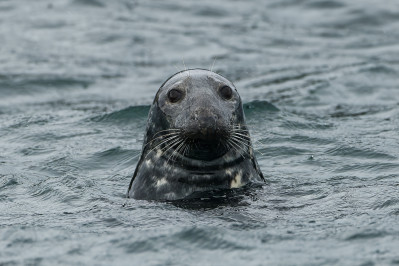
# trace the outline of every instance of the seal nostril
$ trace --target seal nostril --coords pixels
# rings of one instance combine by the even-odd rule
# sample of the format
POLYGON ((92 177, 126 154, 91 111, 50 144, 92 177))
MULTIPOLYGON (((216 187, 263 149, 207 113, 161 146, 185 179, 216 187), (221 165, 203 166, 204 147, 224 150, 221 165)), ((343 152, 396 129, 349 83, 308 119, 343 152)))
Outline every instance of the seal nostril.
POLYGON ((218 140, 222 138, 221 132, 225 132, 220 129, 224 127, 223 122, 220 118, 219 120, 221 114, 211 107, 205 108, 202 105, 201 107, 193 111, 190 117, 190 126, 187 127, 186 134, 189 139, 199 139, 208 141, 209 140, 213 141, 218 140))

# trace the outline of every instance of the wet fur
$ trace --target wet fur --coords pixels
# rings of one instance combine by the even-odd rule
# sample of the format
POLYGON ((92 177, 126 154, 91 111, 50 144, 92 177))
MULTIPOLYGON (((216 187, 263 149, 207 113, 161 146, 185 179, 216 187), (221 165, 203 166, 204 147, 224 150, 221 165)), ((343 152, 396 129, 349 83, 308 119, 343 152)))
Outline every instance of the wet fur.
POLYGON ((199 69, 192 69, 177 73, 164 82, 156 95, 150 110, 141 157, 138 163, 129 187, 128 197, 139 199, 172 200, 184 198, 195 192, 217 189, 238 188, 243 186, 250 182, 264 180, 254 155, 249 133, 246 126, 241 100, 233 84, 223 77, 211 71, 199 69), (186 93, 185 98, 179 103, 170 103, 167 99, 167 92, 173 88, 178 88, 186 93), (233 98, 228 101, 221 98, 218 94, 218 88, 226 85, 232 88, 234 92, 233 98), (193 139, 191 135, 200 133, 211 129, 213 133, 206 135, 215 136, 215 140, 201 140, 193 139))

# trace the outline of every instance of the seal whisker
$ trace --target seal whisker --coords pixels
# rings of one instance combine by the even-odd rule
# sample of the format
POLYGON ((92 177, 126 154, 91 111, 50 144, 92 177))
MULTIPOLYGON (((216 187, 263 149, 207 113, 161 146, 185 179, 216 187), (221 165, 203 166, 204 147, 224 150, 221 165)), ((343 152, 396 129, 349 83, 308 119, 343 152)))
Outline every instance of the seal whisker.
POLYGON ((229 143, 229 139, 225 139, 224 145, 225 144, 227 149, 231 149, 235 150, 235 148, 229 143))
POLYGON ((187 68, 185 64, 184 57, 182 57, 183 67, 184 65, 185 71, 187 71, 187 68))
POLYGON ((246 130, 247 125, 244 126, 240 124, 234 124, 233 127, 236 128, 242 129, 246 130))
POLYGON ((184 59, 184 57, 182 57, 182 60, 185 71, 189 72, 188 73, 188 78, 190 78, 190 72, 188 68, 186 66, 184 59))
MULTIPOLYGON (((177 148, 176 147, 170 155, 169 155, 167 160, 166 163, 167 165, 169 162, 169 161, 175 152, 177 148)), ((171 149, 173 146, 180 146, 182 144, 182 140, 178 139, 180 140, 176 143, 170 146, 171 149)))
POLYGON ((155 134, 154 137, 153 136, 152 140, 159 138, 160 138, 171 135, 177 135, 181 132, 171 131, 169 132, 165 132, 165 134, 155 137, 155 134))
MULTIPOLYGON (((253 129, 255 128, 249 125, 246 125, 246 129, 240 128, 238 128, 247 132, 249 135, 250 130, 258 131, 256 130, 258 129, 253 129)), ((267 134, 269 134, 269 132, 264 132, 267 134)))
MULTIPOLYGON (((242 140, 241 138, 242 141, 241 141, 237 139, 234 140, 241 142, 244 146, 245 145, 249 148, 251 148, 256 151, 260 153, 263 157, 264 155, 259 149, 255 149, 253 146, 243 142, 243 138, 242 140)), ((236 136, 232 136, 232 138, 239 138, 236 136)), ((244 140, 244 141, 248 141, 246 140, 244 140)))
POLYGON ((161 145, 170 141, 179 137, 179 135, 173 135, 168 137, 164 139, 163 139, 152 148, 149 152, 150 152, 154 149, 159 147, 161 145))
POLYGON ((233 126, 234 127, 230 130, 233 132, 236 132, 245 133, 243 134, 247 133, 249 137, 250 133, 249 135, 250 131, 248 129, 244 129, 233 126))
POLYGON ((236 143, 231 140, 233 139, 228 139, 227 142, 232 145, 232 148, 234 145, 235 149, 233 150, 236 150, 242 157, 242 158, 246 159, 245 158, 241 151, 239 151, 243 148, 241 147, 236 143))
POLYGON ((210 71, 213 71, 213 68, 217 59, 218 58, 214 57, 213 63, 211 67, 210 66, 210 71))
POLYGON ((231 129, 231 132, 235 132, 245 135, 249 137, 250 133, 249 135, 249 131, 239 130, 237 130, 233 129, 232 131, 231 129))
POLYGON ((180 142, 182 143, 179 143, 177 148, 175 149, 174 150, 170 156, 169 157, 167 161, 167 164, 171 158, 173 161, 173 157, 176 152, 176 156, 182 146, 183 145, 184 145, 186 139, 184 139, 180 142))
POLYGON ((239 139, 235 137, 232 137, 230 140, 234 143, 239 146, 242 151, 247 152, 243 149, 246 148, 246 145, 248 148, 248 144, 245 143, 239 139), (242 146, 243 144, 244 146, 244 147, 242 146))
MULTIPOLYGON (((183 141, 183 146, 181 148, 181 152, 179 148, 177 151, 177 153, 183 154, 182 153, 186 145, 186 141, 187 139, 186 137, 183 141)), ((176 155, 177 157, 177 154, 176 155)))
MULTIPOLYGON (((248 135, 247 137, 246 135, 247 139, 241 137, 240 139, 244 141, 248 141, 252 142, 253 141, 254 143, 258 143, 262 145, 263 145, 265 144, 261 142, 253 139, 251 141, 251 139, 248 135)), ((251 146, 253 150, 259 152, 263 157, 264 155, 259 149, 254 147, 255 146, 251 146)), ((234 136, 238 138, 239 136, 238 136, 233 133, 232 136, 234 136)), ((241 136, 243 135, 239 135, 241 136)))
POLYGON ((232 131, 231 135, 234 136, 239 136, 239 137, 248 141, 251 141, 251 137, 247 134, 239 133, 241 132, 236 132, 232 131))
POLYGON ((190 148, 189 149, 190 145, 186 143, 185 142, 185 146, 183 152, 183 156, 186 156, 187 152, 191 149, 190 148))
POLYGON ((233 139, 239 140, 243 143, 250 147, 251 147, 251 143, 250 143, 249 139, 246 139, 239 136, 233 134, 231 137, 233 139))
POLYGON ((145 147, 150 144, 151 144, 155 141, 164 138, 162 139, 167 139, 164 137, 179 136, 179 133, 169 133, 171 134, 167 134, 160 136, 157 137, 152 139, 152 140, 146 143, 144 147, 145 147))
MULTIPOLYGON (((158 138, 154 139, 155 142, 155 140, 159 140, 161 141, 157 143, 155 147, 156 147, 160 146, 158 145, 164 143, 177 137, 179 137, 179 135, 177 134, 172 134, 172 135, 164 137, 165 136, 162 136, 158 138)), ((150 144, 149 142, 148 144, 150 144)))
POLYGON ((249 133, 249 130, 240 128, 238 127, 234 127, 233 126, 232 131, 236 131, 249 133))
POLYGON ((248 135, 237 132, 232 131, 234 132, 232 132, 234 136, 235 135, 240 136, 247 139, 248 140, 250 140, 250 136, 248 135))
POLYGON ((249 130, 247 129, 245 129, 239 126, 233 126, 232 128, 235 130, 239 130, 249 132, 249 130))
POLYGON ((132 157, 132 159, 134 159, 138 157, 140 154, 141 156, 141 152, 139 152, 139 153, 132 157))
POLYGON ((156 132, 154 135, 154 137, 159 134, 163 132, 167 132, 178 131, 182 131, 180 129, 176 129, 172 128, 172 129, 161 130, 156 132))
POLYGON ((260 141, 255 139, 251 139, 249 135, 247 135, 243 134, 245 135, 239 134, 238 135, 242 136, 246 135, 244 136, 246 137, 254 143, 258 143, 262 145, 266 145, 260 141))
POLYGON ((242 128, 244 127, 240 124, 234 124, 233 127, 238 128, 242 128))
POLYGON ((169 145, 164 147, 165 149, 166 147, 168 148, 163 151, 161 150, 162 151, 161 156, 164 154, 166 154, 167 150, 168 151, 175 146, 180 144, 180 141, 183 141, 179 138, 176 140, 172 141, 172 143, 168 143, 167 145, 169 145))
POLYGON ((241 150, 242 150, 242 147, 241 147, 236 143, 234 141, 230 140, 230 142, 232 146, 233 148, 234 146, 234 150, 235 150, 240 154, 243 159, 245 159, 245 158, 241 150))
POLYGON ((191 149, 191 143, 187 142, 189 143, 186 143, 186 149, 185 147, 184 154, 182 155, 186 156, 190 151, 191 149))
POLYGON ((244 145, 249 148, 251 148, 253 147, 249 144, 244 142, 243 140, 233 136, 232 139, 233 140, 240 144, 244 145))
POLYGON ((159 143, 149 151, 148 152, 145 158, 147 158, 148 155, 154 150, 159 147, 163 144, 173 140, 173 141, 180 136, 172 136, 168 138, 163 140, 163 141, 160 142, 162 143, 159 143))
POLYGON ((169 150, 171 148, 177 143, 181 140, 179 137, 176 139, 171 139, 167 142, 165 143, 164 147, 160 148, 160 149, 162 153, 162 154, 169 150))
POLYGON ((165 140, 167 138, 175 136, 179 136, 180 133, 178 132, 173 132, 166 134, 156 137, 155 137, 151 140, 146 143, 144 147, 145 147, 150 144, 151 144, 155 141, 160 140, 165 140))
MULTIPOLYGON (((255 144, 257 143, 261 145, 267 145, 261 142, 261 141, 254 139, 252 139, 254 145, 255 144)), ((263 155, 263 154, 262 153, 262 155, 263 155)))
POLYGON ((221 143, 226 150, 227 150, 231 149, 231 145, 230 147, 229 144, 227 142, 228 139, 226 138, 225 137, 221 143))
POLYGON ((169 129, 161 130, 156 132, 155 134, 157 134, 161 132, 170 131, 179 131, 182 129, 175 128, 171 128, 169 129))
POLYGON ((176 146, 177 146, 173 151, 171 155, 169 157, 167 163, 168 163, 170 159, 174 160, 173 159, 176 152, 176 156, 177 154, 180 149, 184 144, 184 140, 180 140, 182 141, 175 145, 176 146))
POLYGON ((239 131, 238 131, 232 130, 234 131, 230 131, 235 134, 240 134, 240 135, 245 137, 250 138, 250 136, 249 132, 239 131))

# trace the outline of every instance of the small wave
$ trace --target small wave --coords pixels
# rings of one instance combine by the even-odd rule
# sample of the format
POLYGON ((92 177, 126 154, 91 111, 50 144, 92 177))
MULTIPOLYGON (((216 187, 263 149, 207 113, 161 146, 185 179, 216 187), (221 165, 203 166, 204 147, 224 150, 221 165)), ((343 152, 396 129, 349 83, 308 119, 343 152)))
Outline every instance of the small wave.
POLYGON ((318 137, 301 135, 293 135, 288 139, 291 141, 298 143, 304 143, 315 144, 319 144, 323 145, 335 143, 335 141, 327 138, 318 137))
POLYGON ((381 203, 380 203, 373 208, 375 209, 382 209, 394 206, 398 206, 399 204, 399 200, 397 199, 389 199, 385 201, 381 203))
POLYGON ((384 74, 397 75, 398 71, 393 67, 389 65, 376 64, 378 65, 373 64, 373 65, 368 66, 361 69, 360 68, 360 72, 367 72, 375 74, 384 74))
POLYGON ((259 151, 263 154, 262 157, 266 157, 264 156, 275 158, 281 156, 287 156, 292 157, 290 156, 298 155, 311 154, 312 152, 311 150, 305 149, 301 149, 296 147, 284 146, 278 146, 274 145, 276 146, 269 146, 266 148, 259 149, 259 151))
POLYGON ((4 191, 3 190, 13 186, 18 185, 18 181, 17 180, 14 176, 2 175, 0 173, 0 190, 4 191))
POLYGON ((44 186, 38 186, 31 189, 29 194, 33 197, 36 198, 36 197, 40 197, 43 199, 47 199, 54 196, 57 197, 59 196, 57 192, 51 188, 47 186, 43 187, 44 186))
POLYGON ((374 178, 372 179, 377 180, 386 180, 393 179, 397 179, 399 176, 398 174, 389 174, 387 175, 381 175, 377 176, 374 178))
POLYGON ((122 226, 123 224, 124 223, 115 218, 111 217, 106 217, 108 218, 103 218, 102 220, 106 226, 107 227, 112 227, 110 228, 115 227, 122 226))
POLYGON ((97 116, 93 117, 90 119, 92 122, 111 123, 119 124, 126 123, 131 123, 140 122, 145 123, 147 118, 150 107, 151 106, 131 106, 126 108, 97 116))
POLYGON ((288 129, 296 130, 299 129, 307 129, 326 130, 330 129, 334 127, 334 124, 330 122, 326 122, 308 121, 295 121, 290 118, 287 118, 282 122, 281 127, 288 129))
POLYGON ((330 116, 334 118, 353 117, 368 115, 370 115, 390 110, 392 107, 388 105, 374 105, 360 106, 350 105, 340 104, 335 107, 335 108, 330 114, 330 116))
POLYGON ((347 241, 349 241, 364 240, 377 238, 386 237, 384 236, 389 235, 388 233, 384 231, 370 230, 366 230, 364 231, 352 234, 344 239, 347 241))
POLYGON ((246 244, 240 244, 234 239, 228 239, 220 229, 211 227, 202 228, 194 226, 193 227, 183 228, 172 234, 164 235, 151 236, 144 239, 139 239, 135 241, 131 241, 121 244, 120 247, 124 248, 128 254, 129 253, 156 252, 160 250, 164 250, 166 246, 174 246, 173 247, 185 250, 191 250, 194 248, 200 250, 223 250, 227 251, 242 250, 249 250, 253 248, 246 244))
POLYGON ((346 14, 341 17, 341 19, 329 23, 324 25, 328 27, 332 27, 338 29, 368 29, 381 26, 388 24, 392 22, 396 22, 399 17, 399 15, 396 10, 392 10, 380 8, 372 11, 372 12, 363 8, 358 8, 354 7, 347 10, 346 14))
POLYGON ((341 185, 347 183, 361 182, 362 180, 361 178, 357 176, 352 176, 341 175, 337 176, 334 176, 330 178, 327 179, 327 183, 333 186, 337 185, 341 185))
POLYGON ((97 0, 74 0, 73 3, 73 4, 78 5, 94 7, 105 7, 105 5, 103 1, 97 0))
POLYGON ((247 250, 252 248, 250 246, 238 245, 237 241, 231 240, 226 239, 223 234, 220 233, 220 228, 211 228, 211 227, 204 229, 196 227, 184 229, 182 231, 177 233, 172 236, 178 243, 190 244, 200 249, 205 249, 212 250, 216 249, 221 250, 247 250))
POLYGON ((70 87, 75 87, 86 88, 90 86, 93 82, 92 78, 86 77, 70 77, 54 75, 48 75, 42 74, 38 75, 18 74, 11 75, 4 75, 0 76, 0 86, 2 90, 2 96, 5 96, 17 94, 31 94, 36 91, 42 91, 48 89, 64 89, 70 87))
POLYGON ((194 10, 194 14, 197 16, 204 17, 213 17, 220 18, 225 16, 229 14, 226 14, 226 10, 222 8, 216 8, 215 6, 209 7, 204 6, 202 7, 193 8, 192 10, 194 10))
POLYGON ((140 151, 136 150, 124 149, 118 146, 107 150, 95 153, 90 156, 86 158, 81 158, 74 163, 81 169, 109 169, 113 167, 128 167, 134 165, 139 158, 140 151))
POLYGON ((25 156, 31 156, 47 154, 51 153, 55 151, 55 148, 50 147, 43 145, 36 145, 32 147, 23 148, 23 149, 19 151, 25 156))
POLYGON ((12 11, 16 8, 14 6, 10 5, 4 5, 0 6, 0 12, 6 12, 4 13, 12 11))
POLYGON ((60 20, 54 21, 49 19, 43 20, 45 19, 37 21, 36 20, 33 24, 32 22, 32 27, 39 29, 58 29, 63 28, 69 26, 69 25, 66 21, 60 20))
POLYGON ((353 171, 358 173, 359 171, 374 172, 380 172, 391 171, 399 169, 399 164, 395 163, 382 163, 374 162, 372 163, 362 163, 364 164, 356 163, 343 165, 334 171, 340 173, 345 172, 349 172, 353 171))
POLYGON ((369 149, 361 149, 353 147, 347 146, 341 146, 333 148, 332 148, 325 151, 326 154, 329 154, 335 156, 341 156, 358 158, 373 159, 384 159, 391 160, 396 159, 396 157, 388 154, 369 149))
POLYGON ((125 249, 126 253, 134 253, 134 254, 146 252, 157 252, 158 248, 156 247, 156 243, 163 242, 165 241, 163 239, 155 238, 149 238, 145 240, 131 241, 129 242, 131 243, 121 244, 120 246, 125 249))
POLYGON ((280 111, 278 108, 271 103, 267 101, 263 100, 256 100, 244 104, 243 107, 246 114, 250 115, 254 113, 255 112, 264 112, 262 111, 276 112, 280 111))
POLYGON ((345 7, 345 4, 340 1, 328 0, 322 0, 320 1, 312 1, 306 2, 304 3, 304 7, 310 8, 321 9, 334 9, 341 8, 345 7))

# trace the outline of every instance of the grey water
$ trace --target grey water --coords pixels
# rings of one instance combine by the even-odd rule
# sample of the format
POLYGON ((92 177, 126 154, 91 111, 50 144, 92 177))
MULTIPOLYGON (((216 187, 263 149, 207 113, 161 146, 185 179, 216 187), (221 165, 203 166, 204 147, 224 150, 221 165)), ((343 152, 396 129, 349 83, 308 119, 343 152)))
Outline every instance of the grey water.
POLYGON ((0 265, 377 265, 399 265, 399 2, 395 0, 236 0, 232 1, 90 0, 0 0, 0 265), (170 75, 185 68, 209 68, 213 65, 213 70, 234 82, 242 98, 258 161, 267 181, 262 188, 237 193, 235 200, 206 204, 188 205, 126 199, 126 193, 140 153, 149 107, 158 88, 170 75))

